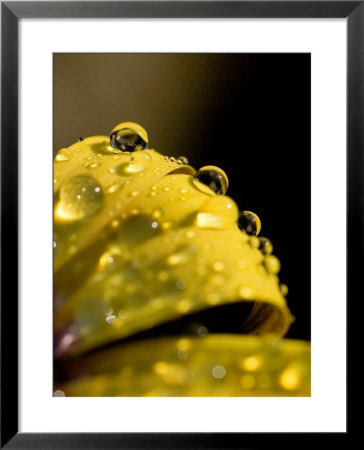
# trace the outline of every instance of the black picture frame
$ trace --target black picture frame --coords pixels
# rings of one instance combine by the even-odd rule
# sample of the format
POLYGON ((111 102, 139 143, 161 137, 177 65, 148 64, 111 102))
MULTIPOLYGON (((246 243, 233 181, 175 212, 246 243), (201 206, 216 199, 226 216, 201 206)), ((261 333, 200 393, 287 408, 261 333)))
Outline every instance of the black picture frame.
MULTIPOLYGON (((1 436, 1 448, 18 449, 116 449, 211 448, 215 449, 250 448, 264 448, 278 442, 285 447, 299 441, 305 446, 313 436, 309 433, 298 434, 266 433, 59 433, 18 433, 18 325, 8 317, 17 317, 18 311, 18 106, 18 27, 20 18, 239 18, 345 18, 347 22, 347 255, 347 312, 349 312, 349 298, 353 301, 359 291, 359 284, 363 271, 363 208, 364 186, 363 180, 364 110, 364 1, 241 1, 83 1, 77 2, 17 1, 1 2, 1 207, 1 436)), ((347 422, 347 432, 330 434, 339 443, 348 439, 351 430, 349 420, 350 412, 348 407, 347 422)), ((317 445, 322 441, 327 445, 329 436, 324 433, 316 433, 314 438, 317 445)), ((351 347, 348 343, 348 355, 351 347)))

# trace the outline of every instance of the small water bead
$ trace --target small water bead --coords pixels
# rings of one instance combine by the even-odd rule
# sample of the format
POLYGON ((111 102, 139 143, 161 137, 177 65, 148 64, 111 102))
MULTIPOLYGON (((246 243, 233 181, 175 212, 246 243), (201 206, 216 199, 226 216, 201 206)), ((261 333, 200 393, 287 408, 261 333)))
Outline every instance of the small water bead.
POLYGON ((183 313, 189 312, 192 307, 191 301, 187 299, 183 299, 178 302, 176 307, 178 312, 183 313))
MULTIPOLYGON (((199 322, 192 322, 194 323, 190 323, 185 331, 185 333, 193 335, 196 335, 200 337, 203 337, 208 335, 208 330, 206 326, 199 322)), ((190 342, 188 339, 182 338, 180 341, 179 348, 184 348, 188 349, 190 346, 190 342)))
POLYGON ((201 189, 200 185, 197 183, 201 183, 207 186, 214 192, 219 195, 220 194, 225 194, 227 190, 228 186, 228 180, 227 176, 223 170, 215 166, 205 166, 200 169, 194 174, 193 179, 197 187, 201 189))
POLYGON ((191 251, 189 247, 190 246, 183 246, 179 248, 175 251, 175 252, 167 257, 166 261, 168 265, 172 266, 176 266, 185 264, 190 260, 191 256, 191 251))
POLYGON ((170 229, 172 225, 172 223, 170 222, 164 222, 161 224, 161 228, 165 231, 170 229))
POLYGON ((69 160, 70 155, 70 151, 66 148, 63 148, 59 150, 55 158, 55 161, 58 162, 64 162, 69 160))
POLYGON ((201 337, 207 336, 208 334, 208 330, 206 326, 202 325, 198 325, 196 330, 196 334, 201 337))
POLYGON ((77 220, 91 217, 97 213, 102 207, 104 198, 103 193, 98 183, 94 178, 84 175, 80 175, 72 178, 61 186, 60 193, 60 201, 56 209, 56 214, 57 218, 65 220, 77 220))
POLYGON ((179 279, 176 281, 176 285, 177 289, 182 290, 186 289, 187 283, 184 279, 179 279))
POLYGON ((219 261, 217 261, 213 263, 212 267, 215 272, 219 272, 223 271, 225 267, 223 262, 219 261))
POLYGON ((131 157, 129 163, 130 164, 125 165, 124 169, 124 173, 128 175, 132 174, 141 173, 146 169, 148 164, 151 160, 151 156, 146 152, 135 152, 131 157))
POLYGON ((288 293, 288 289, 287 285, 283 284, 281 284, 280 287, 281 292, 283 296, 286 296, 288 293))
POLYGON ((110 324, 114 322, 116 318, 115 315, 107 315, 105 319, 108 324, 110 324))
POLYGON ((217 292, 209 292, 205 297, 205 299, 206 303, 213 306, 213 305, 217 305, 221 300, 221 295, 217 292))
POLYGON ((117 191, 123 186, 123 182, 118 182, 113 184, 107 188, 107 192, 111 194, 116 192, 117 191))
POLYGON ((239 294, 242 299, 249 300, 253 300, 255 297, 255 291, 251 288, 247 286, 242 286, 239 290, 239 294))
POLYGON ((79 137, 78 140, 78 142, 81 142, 85 139, 83 137, 79 137))
POLYGON ((179 162, 184 165, 188 165, 189 161, 188 160, 185 156, 179 156, 177 159, 177 163, 179 163, 179 162))
POLYGON ((300 375, 298 371, 295 367, 291 366, 293 367, 288 366, 283 372, 280 376, 279 381, 282 387, 287 390, 292 390, 297 389, 299 385, 301 380, 300 375))
POLYGON ((255 380, 254 376, 248 374, 243 376, 242 376, 240 380, 240 383, 243 389, 252 389, 255 385, 255 380))
POLYGON ((266 255, 270 255, 271 254, 273 250, 273 246, 271 242, 268 238, 262 237, 260 237, 259 240, 259 251, 260 249, 262 253, 266 255))
POLYGON ((96 162, 88 162, 90 163, 85 163, 84 166, 89 169, 94 169, 100 166, 100 163, 96 162))
POLYGON ((224 378, 226 374, 226 370, 224 366, 220 365, 216 365, 212 370, 212 374, 216 379, 220 379, 224 378))
POLYGON ((249 235, 258 235, 260 231, 261 227, 261 223, 259 218, 256 214, 249 211, 242 211, 239 215, 237 223, 239 229, 249 235))
POLYGON ((179 359, 183 360, 187 358, 189 353, 188 352, 187 350, 183 349, 178 349, 177 351, 177 355, 178 359, 179 359))
POLYGON ((250 247, 258 249, 260 245, 260 242, 258 237, 253 235, 253 236, 250 237, 248 242, 250 247))
POLYGON ((194 237, 195 235, 195 231, 193 230, 188 230, 186 233, 186 237, 190 239, 194 237))
POLYGON ((146 131, 139 125, 135 123, 129 122, 125 122, 118 125, 112 130, 110 138, 110 142, 112 147, 122 151, 135 152, 133 151, 143 150, 148 147, 148 137, 146 131))
POLYGON ((121 309, 118 314, 119 319, 124 320, 128 317, 128 312, 125 310, 121 309))
POLYGON ((53 397, 66 397, 65 393, 64 392, 60 390, 56 390, 53 394, 53 397))
POLYGON ((149 305, 150 303, 151 307, 157 310, 157 309, 161 309, 163 306, 163 301, 162 299, 157 297, 158 298, 153 298, 149 300, 149 305))
POLYGON ((276 274, 279 272, 280 268, 280 262, 278 258, 273 255, 267 255, 265 259, 264 260, 264 265, 267 271, 272 274, 276 274))
POLYGON ((260 357, 252 355, 248 357, 243 360, 241 366, 243 370, 248 371, 254 371, 258 370, 261 366, 262 365, 262 361, 260 357))

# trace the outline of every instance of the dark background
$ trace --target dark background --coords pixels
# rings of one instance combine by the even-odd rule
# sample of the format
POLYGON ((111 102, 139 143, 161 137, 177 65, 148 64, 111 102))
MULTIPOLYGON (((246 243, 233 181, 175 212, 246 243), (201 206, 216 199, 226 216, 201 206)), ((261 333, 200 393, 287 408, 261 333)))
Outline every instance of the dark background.
POLYGON ((261 236, 267 236, 273 243, 274 253, 281 261, 280 281, 288 285, 288 305, 296 319, 286 337, 310 340, 310 292, 311 288, 310 275, 310 195, 310 120, 310 54, 54 54, 54 152, 75 142, 80 136, 107 135, 116 124, 125 121, 134 121, 143 126, 149 134, 149 146, 163 154, 176 157, 184 154, 196 169, 205 165, 215 165, 222 168, 228 175, 230 184, 227 194, 237 202, 240 210, 254 211, 262 221, 261 236))

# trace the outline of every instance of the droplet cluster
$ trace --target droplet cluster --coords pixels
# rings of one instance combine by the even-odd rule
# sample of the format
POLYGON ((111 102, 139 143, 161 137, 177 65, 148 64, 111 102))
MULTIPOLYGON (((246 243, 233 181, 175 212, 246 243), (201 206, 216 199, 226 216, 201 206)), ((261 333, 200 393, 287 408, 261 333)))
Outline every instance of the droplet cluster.
MULTIPOLYGON (((113 128, 110 137, 91 137, 80 140, 67 149, 61 149, 55 159, 54 194, 54 239, 53 243, 55 267, 55 323, 58 339, 57 355, 77 355, 191 313, 229 303, 263 301, 266 309, 253 309, 250 319, 250 328, 260 330, 265 321, 277 335, 283 335, 292 320, 283 297, 289 290, 278 282, 279 261, 272 253, 273 247, 268 238, 258 237, 261 227, 259 216, 249 211, 240 212, 235 202, 226 194, 229 182, 224 170, 214 166, 206 166, 195 172, 185 157, 166 157, 148 148, 148 135, 139 125, 125 122, 113 128)), ((223 395, 225 381, 230 386, 233 374, 243 369, 236 386, 247 391, 265 384, 253 375, 264 364, 253 353, 237 366, 230 360, 209 358, 201 369, 208 390, 219 383, 216 395, 223 395)), ((193 353, 194 341, 182 340, 174 353, 176 360, 171 363, 169 355, 154 362, 148 369, 167 385, 192 386, 197 373, 184 365, 193 353)), ((283 371, 280 375, 280 386, 294 386, 294 375, 283 371)), ((206 326, 199 324, 193 333, 203 339, 209 334, 206 326)), ((141 395, 154 395, 147 388, 141 395)), ((200 351, 196 365, 203 359, 200 351)))

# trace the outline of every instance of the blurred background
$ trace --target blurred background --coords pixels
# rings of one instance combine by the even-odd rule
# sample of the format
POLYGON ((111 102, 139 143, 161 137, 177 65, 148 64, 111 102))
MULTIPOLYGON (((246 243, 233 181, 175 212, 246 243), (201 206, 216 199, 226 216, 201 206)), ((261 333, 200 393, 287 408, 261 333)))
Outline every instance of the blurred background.
POLYGON ((196 169, 205 165, 215 165, 222 168, 228 175, 230 184, 227 194, 237 202, 240 210, 249 210, 257 213, 262 222, 261 236, 267 236, 273 243, 273 252, 281 261, 280 281, 288 286, 287 302, 295 319, 286 337, 309 340, 311 331, 310 228, 311 224, 310 211, 311 182, 310 177, 310 107, 311 77, 310 54, 73 54, 54 54, 53 66, 54 86, 54 152, 75 142, 80 136, 109 135, 113 127, 123 121, 137 122, 147 130, 149 137, 149 146, 163 154, 177 157, 183 154, 196 169))

